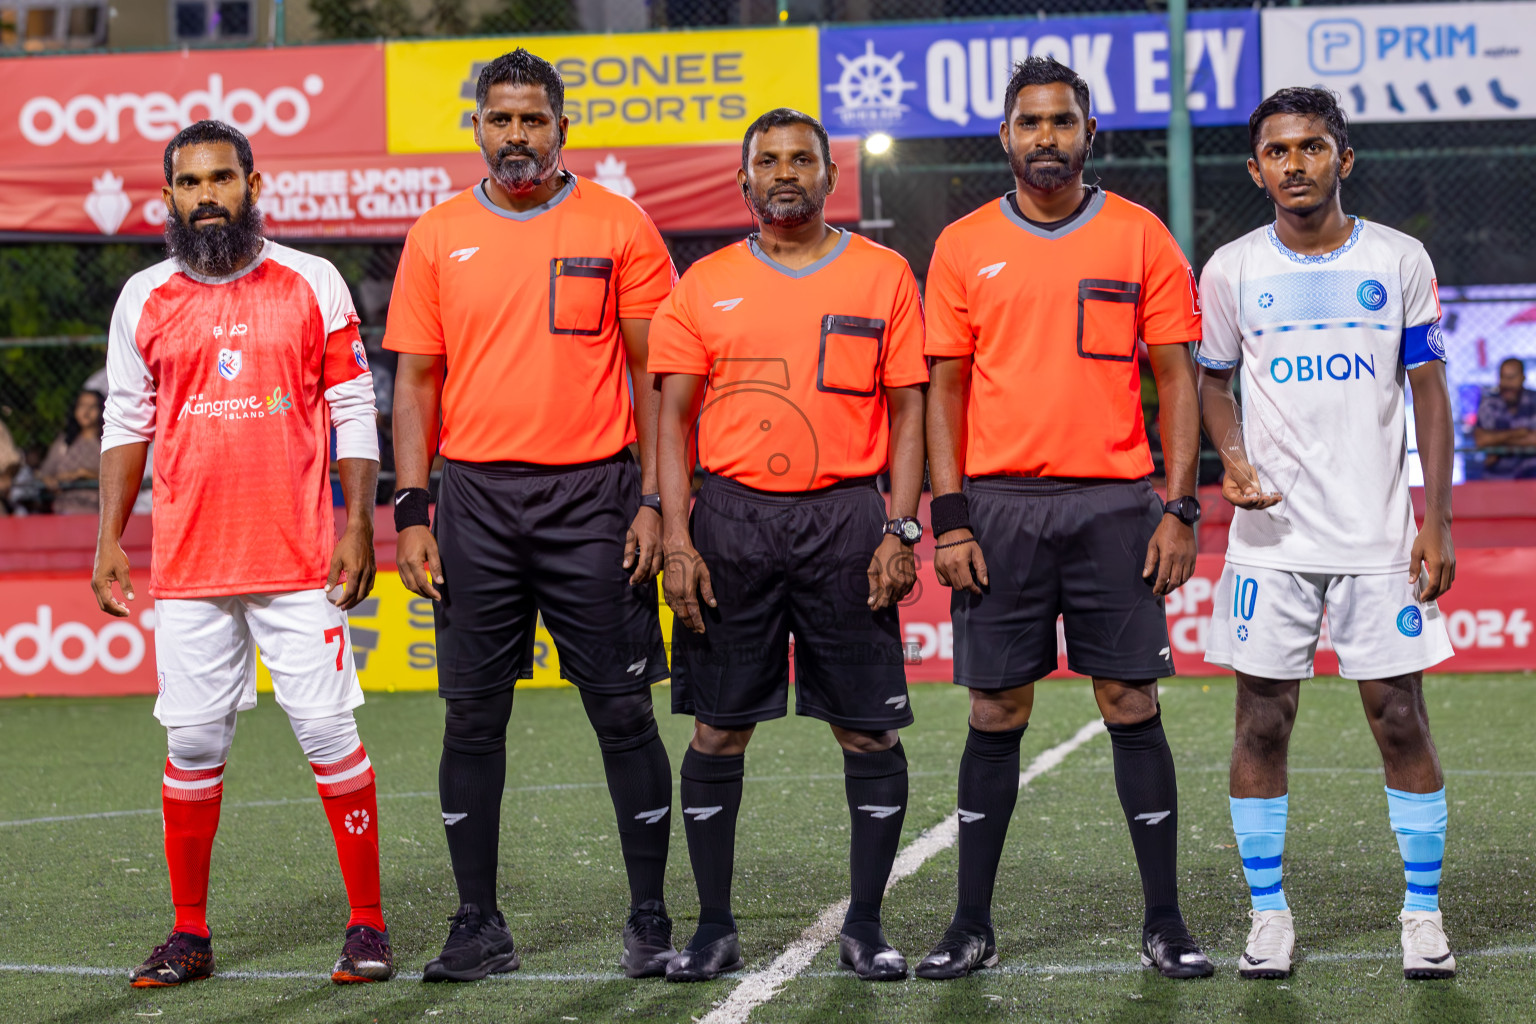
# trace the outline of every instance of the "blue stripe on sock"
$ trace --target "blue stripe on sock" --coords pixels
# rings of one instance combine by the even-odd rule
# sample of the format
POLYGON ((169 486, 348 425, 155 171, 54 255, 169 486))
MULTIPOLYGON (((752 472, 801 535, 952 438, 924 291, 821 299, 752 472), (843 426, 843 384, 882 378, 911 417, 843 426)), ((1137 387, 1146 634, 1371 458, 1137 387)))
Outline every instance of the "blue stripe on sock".
POLYGON ((1406 885, 1408 893, 1417 895, 1438 896, 1438 885, 1421 886, 1410 882, 1406 885))
MULTIPOLYGON (((1278 882, 1273 885, 1259 888, 1250 887, 1251 895, 1256 897, 1272 895, 1281 891, 1283 887, 1282 883, 1278 882)), ((1414 888, 1410 885, 1410 889, 1414 888)))
POLYGON ((1412 862, 1404 861, 1404 867, 1405 871, 1420 871, 1425 872, 1442 870, 1443 862, 1443 858, 1434 861, 1412 862))
POLYGON ((1242 858, 1243 868, 1250 870, 1262 870, 1282 867, 1282 855, 1269 856, 1271 857, 1258 856, 1242 858))

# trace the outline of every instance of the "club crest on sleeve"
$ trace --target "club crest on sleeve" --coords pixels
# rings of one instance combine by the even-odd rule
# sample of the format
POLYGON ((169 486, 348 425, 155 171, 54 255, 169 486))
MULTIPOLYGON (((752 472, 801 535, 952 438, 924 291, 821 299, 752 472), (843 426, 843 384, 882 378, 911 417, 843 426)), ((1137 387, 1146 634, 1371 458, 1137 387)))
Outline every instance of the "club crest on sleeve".
POLYGON ((354 339, 351 344, 352 351, 354 359, 360 369, 366 372, 369 368, 365 348, 363 342, 359 339, 354 339))
POLYGON ((218 354, 217 365, 219 375, 226 380, 233 381, 239 374, 243 366, 242 355, 242 350, 221 349, 218 354))
POLYGON ((1440 360, 1445 360, 1447 357, 1443 334, 1440 326, 1437 322, 1431 324, 1426 334, 1426 342, 1431 352, 1440 360))

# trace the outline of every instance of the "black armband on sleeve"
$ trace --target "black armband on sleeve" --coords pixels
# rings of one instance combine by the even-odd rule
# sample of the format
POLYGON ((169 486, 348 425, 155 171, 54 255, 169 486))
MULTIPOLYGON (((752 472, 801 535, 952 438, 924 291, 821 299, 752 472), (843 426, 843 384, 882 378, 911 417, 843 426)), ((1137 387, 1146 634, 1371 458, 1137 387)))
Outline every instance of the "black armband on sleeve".
POLYGON ((930 514, 932 530, 935 537, 956 529, 970 529, 968 498, 962 491, 949 494, 936 496, 930 502, 930 514))
POLYGON ((425 488, 406 488, 395 491, 394 499, 394 519, 397 532, 413 526, 430 526, 430 514, 429 510, 430 492, 425 488))

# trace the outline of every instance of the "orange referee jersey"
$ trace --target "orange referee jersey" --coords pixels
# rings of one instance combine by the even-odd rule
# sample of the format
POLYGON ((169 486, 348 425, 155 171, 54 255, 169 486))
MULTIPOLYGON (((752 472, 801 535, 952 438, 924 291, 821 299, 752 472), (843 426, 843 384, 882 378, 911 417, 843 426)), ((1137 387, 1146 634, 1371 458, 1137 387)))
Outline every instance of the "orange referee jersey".
POLYGON ((485 195, 484 182, 427 211, 409 231, 396 276, 384 345, 397 352, 446 356, 440 450, 446 458, 470 462, 513 461, 564 466, 608 458, 636 438, 619 318, 649 319, 677 279, 670 257, 653 223, 639 206, 591 181, 571 175, 566 187, 546 204, 522 214, 500 209, 485 195))
POLYGON ((706 469, 760 490, 780 492, 808 490, 883 471, 888 460, 889 428, 884 388, 916 385, 928 381, 924 358, 922 302, 910 267, 898 253, 847 231, 827 256, 796 271, 771 260, 751 239, 738 242, 693 264, 652 320, 648 368, 654 373, 691 373, 709 379, 698 423, 699 461, 706 469))
POLYGON ((1142 419, 1137 338, 1149 345, 1190 343, 1201 337, 1200 310, 1192 272, 1168 230, 1151 212, 1116 195, 1096 189, 1084 211, 1065 225, 1048 231, 1020 217, 1005 195, 946 227, 938 239, 928 277, 926 355, 940 357, 973 355, 964 474, 1135 479, 1154 470, 1142 419))

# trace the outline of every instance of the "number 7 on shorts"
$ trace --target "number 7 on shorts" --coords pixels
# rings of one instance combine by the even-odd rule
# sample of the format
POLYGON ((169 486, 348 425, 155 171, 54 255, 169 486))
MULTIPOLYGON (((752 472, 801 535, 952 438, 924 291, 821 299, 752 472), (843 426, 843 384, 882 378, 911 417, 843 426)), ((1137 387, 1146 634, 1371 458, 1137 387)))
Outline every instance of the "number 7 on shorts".
POLYGON ((336 666, 337 671, 341 671, 343 667, 344 644, 343 639, 344 627, 339 626, 324 630, 325 642, 327 646, 333 641, 337 643, 336 666))

